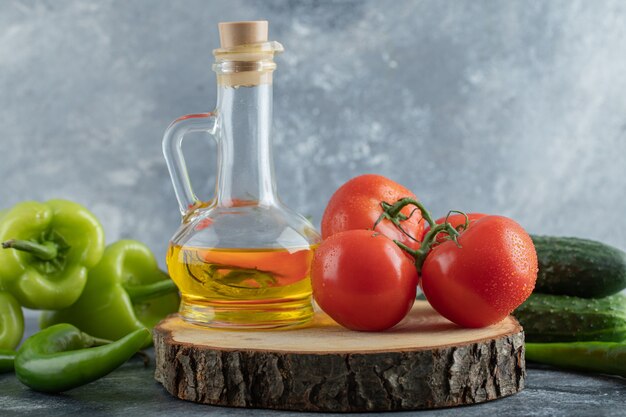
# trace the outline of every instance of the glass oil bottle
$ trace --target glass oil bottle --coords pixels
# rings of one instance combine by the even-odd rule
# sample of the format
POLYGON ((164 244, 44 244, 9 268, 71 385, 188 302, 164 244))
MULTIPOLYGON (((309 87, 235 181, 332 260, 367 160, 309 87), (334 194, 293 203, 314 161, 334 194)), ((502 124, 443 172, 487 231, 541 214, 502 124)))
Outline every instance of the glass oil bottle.
POLYGON ((313 253, 320 240, 319 234, 307 219, 284 206, 277 196, 274 176, 271 143, 273 70, 277 67, 273 57, 284 49, 278 42, 267 42, 268 23, 263 21, 220 23, 221 48, 214 51, 218 88, 217 106, 214 112, 183 116, 172 123, 164 134, 163 149, 183 218, 182 223, 170 242, 167 257, 168 271, 182 293, 181 315, 186 321, 210 327, 237 329, 275 328, 301 326, 313 317, 309 271, 313 253), (218 172, 215 196, 210 202, 201 202, 193 193, 180 146, 186 133, 208 131, 218 142, 218 172))

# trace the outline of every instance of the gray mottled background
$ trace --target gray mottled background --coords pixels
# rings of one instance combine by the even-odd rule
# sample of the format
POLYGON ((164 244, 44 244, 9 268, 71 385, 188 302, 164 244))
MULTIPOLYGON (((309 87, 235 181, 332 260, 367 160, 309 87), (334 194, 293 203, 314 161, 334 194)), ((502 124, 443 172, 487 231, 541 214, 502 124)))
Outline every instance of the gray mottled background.
MULTIPOLYGON (((626 250, 626 1, 606 1, 306 1, 1 1, 0 6, 0 207, 26 199, 69 198, 87 205, 103 220, 109 242, 125 237, 143 239, 163 259, 167 243, 180 219, 161 149, 161 135, 171 120, 183 114, 211 110, 215 102, 215 76, 210 69, 212 49, 218 47, 217 22, 230 20, 269 19, 271 36, 286 46, 275 79, 275 161, 280 195, 288 205, 318 221, 333 190, 354 175, 371 172, 386 175, 411 188, 439 216, 450 208, 509 215, 533 233, 569 235, 600 239, 626 250)), ((184 145, 197 194, 207 199, 212 195, 215 177, 215 148, 208 137, 195 136, 184 145)))

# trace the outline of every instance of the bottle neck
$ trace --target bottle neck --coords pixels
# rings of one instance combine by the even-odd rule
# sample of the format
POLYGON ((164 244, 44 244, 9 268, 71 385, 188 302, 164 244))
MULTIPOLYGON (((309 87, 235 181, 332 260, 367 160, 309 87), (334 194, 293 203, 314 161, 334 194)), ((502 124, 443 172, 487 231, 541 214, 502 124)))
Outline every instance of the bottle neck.
POLYGON ((216 195, 216 203, 220 206, 261 205, 273 205, 276 201, 276 190, 271 149, 272 99, 272 82, 251 86, 233 86, 218 84, 218 95, 217 112, 219 123, 220 144, 218 154, 218 175, 216 195))

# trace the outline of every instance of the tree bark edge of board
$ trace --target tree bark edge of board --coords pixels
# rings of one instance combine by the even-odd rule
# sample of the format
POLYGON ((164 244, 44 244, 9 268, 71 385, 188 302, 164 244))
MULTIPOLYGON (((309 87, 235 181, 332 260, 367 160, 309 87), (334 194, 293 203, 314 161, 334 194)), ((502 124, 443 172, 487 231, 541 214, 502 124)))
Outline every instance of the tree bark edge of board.
POLYGON ((436 347, 411 351, 394 351, 370 353, 303 353, 222 349, 176 342, 169 331, 158 325, 154 332, 156 363, 155 379, 161 383, 170 394, 184 400, 220 406, 330 412, 347 412, 408 410, 446 407, 484 402, 517 393, 523 389, 525 380, 524 339, 523 331, 492 339, 453 346, 436 347))

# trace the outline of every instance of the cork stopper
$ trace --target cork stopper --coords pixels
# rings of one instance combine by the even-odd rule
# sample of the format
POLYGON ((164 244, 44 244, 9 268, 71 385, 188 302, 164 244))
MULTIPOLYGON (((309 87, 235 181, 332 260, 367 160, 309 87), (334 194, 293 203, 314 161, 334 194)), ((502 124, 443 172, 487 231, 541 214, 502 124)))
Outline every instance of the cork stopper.
POLYGON ((283 51, 283 47, 280 43, 273 41, 268 41, 268 21, 244 21, 240 22, 219 22, 219 30, 221 47, 213 51, 216 61, 213 68, 217 74, 218 85, 233 87, 251 87, 263 84, 272 84, 272 73, 276 67, 273 59, 275 55, 283 51))
POLYGON ((268 21, 240 21, 238 22, 223 22, 219 23, 219 29, 221 48, 231 48, 243 45, 262 43, 268 41, 268 21))

